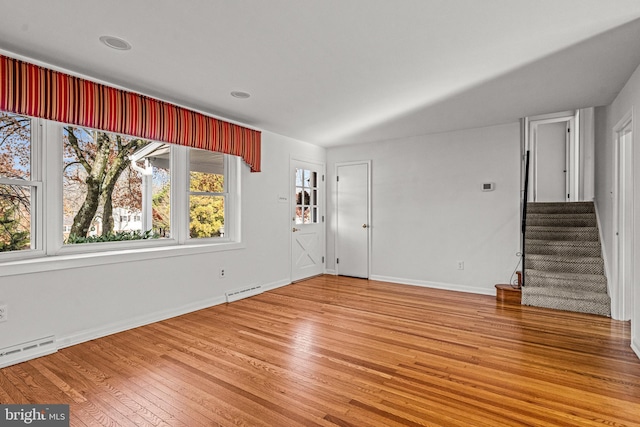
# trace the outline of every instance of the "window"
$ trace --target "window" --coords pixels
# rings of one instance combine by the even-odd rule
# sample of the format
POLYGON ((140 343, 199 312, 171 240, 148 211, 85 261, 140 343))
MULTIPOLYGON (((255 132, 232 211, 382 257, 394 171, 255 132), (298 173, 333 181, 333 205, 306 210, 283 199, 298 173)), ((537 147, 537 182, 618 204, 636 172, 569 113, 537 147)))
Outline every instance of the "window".
POLYGON ((237 218, 229 216, 238 200, 235 180, 239 179, 237 158, 229 155, 142 139, 0 112, 0 261, 45 255, 69 254, 163 245, 229 243, 239 236, 237 218))
POLYGON ((225 200, 226 196, 225 187, 225 158, 223 154, 190 148, 189 155, 189 238, 225 237, 225 200))
POLYGON ((318 223, 318 200, 317 177, 317 172, 304 169, 297 169, 296 170, 296 207, 295 224, 302 224, 318 223))
POLYGON ((39 233, 37 222, 39 205, 38 201, 40 184, 37 171, 32 171, 34 162, 31 155, 35 151, 32 142, 32 122, 30 118, 10 113, 0 112, 0 253, 32 250, 39 249, 38 239, 39 233))
POLYGON ((165 144, 99 131, 69 126, 63 126, 63 228, 69 228, 69 232, 63 235, 64 244, 92 243, 111 241, 135 240, 166 238, 169 233, 170 214, 169 203, 170 176, 168 156, 170 148, 165 144), (154 212, 154 200, 161 212, 154 212))

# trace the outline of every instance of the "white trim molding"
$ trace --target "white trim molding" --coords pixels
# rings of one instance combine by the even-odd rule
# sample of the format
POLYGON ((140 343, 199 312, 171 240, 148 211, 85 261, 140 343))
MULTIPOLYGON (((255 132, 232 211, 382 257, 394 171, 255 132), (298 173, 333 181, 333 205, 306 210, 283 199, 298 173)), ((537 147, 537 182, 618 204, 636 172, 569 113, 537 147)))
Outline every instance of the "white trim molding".
MULTIPOLYGON (((120 322, 116 322, 96 328, 87 330, 74 334, 60 337, 56 342, 59 349, 67 347, 110 335, 172 318, 225 303, 227 298, 223 295, 192 303, 178 307, 160 311, 137 317, 120 322)), ((292 283, 287 280, 282 280, 263 285, 262 287, 264 291, 272 290, 292 283)))
POLYGON ((418 280, 385 276, 373 275, 369 278, 372 280, 402 284, 423 287, 446 290, 460 292, 470 293, 484 295, 495 296, 496 292, 495 288, 485 289, 456 284, 418 280))

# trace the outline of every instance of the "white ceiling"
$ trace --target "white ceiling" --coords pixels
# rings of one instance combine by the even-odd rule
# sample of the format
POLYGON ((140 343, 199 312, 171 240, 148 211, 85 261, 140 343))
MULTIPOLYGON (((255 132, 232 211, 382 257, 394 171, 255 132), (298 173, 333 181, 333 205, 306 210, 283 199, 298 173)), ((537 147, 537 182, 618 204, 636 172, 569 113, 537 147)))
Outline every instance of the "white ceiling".
POLYGON ((173 0, 0 0, 0 47, 5 53, 25 57, 254 127, 325 146, 372 141, 511 122, 523 116, 609 104, 640 62, 640 0, 173 0), (125 52, 108 49, 98 41, 101 35, 121 36, 134 46, 125 52), (243 101, 229 96, 235 90, 250 92, 252 97, 243 101))

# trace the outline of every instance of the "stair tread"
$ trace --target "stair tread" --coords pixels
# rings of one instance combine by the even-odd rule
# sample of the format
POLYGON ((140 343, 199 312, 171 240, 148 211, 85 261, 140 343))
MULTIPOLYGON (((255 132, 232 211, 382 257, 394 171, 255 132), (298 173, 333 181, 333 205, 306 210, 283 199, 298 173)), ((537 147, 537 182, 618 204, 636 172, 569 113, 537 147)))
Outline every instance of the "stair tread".
POLYGON ((529 286, 523 291, 530 294, 541 295, 570 299, 586 301, 590 301, 606 303, 610 297, 606 292, 597 292, 582 290, 578 290, 553 287, 533 287, 529 286))
POLYGON ((527 275, 532 276, 562 279, 567 280, 584 281, 595 282, 602 282, 606 283, 606 276, 599 274, 593 274, 571 273, 552 271, 544 271, 540 270, 526 269, 525 272, 525 281, 527 276, 527 275))
POLYGON ((578 201, 574 202, 527 202, 528 207, 529 206, 533 205, 538 206, 546 206, 550 205, 554 206, 561 205, 581 205, 588 206, 593 205, 593 201, 578 201))
POLYGON ((527 206, 528 213, 593 213, 595 210, 593 202, 533 202, 534 203, 529 202, 527 206))
POLYGON ((548 246, 580 246, 599 247, 600 243, 597 241, 583 241, 561 240, 555 240, 533 239, 526 239, 526 243, 531 245, 548 246))
POLYGON ((554 218, 563 219, 567 218, 582 219, 590 219, 595 218, 595 213, 591 212, 583 213, 568 212, 564 213, 551 213, 531 212, 527 212, 527 218, 531 217, 540 218, 549 218, 553 219, 554 218))
POLYGON ((534 260, 542 260, 559 262, 576 263, 602 263, 603 261, 601 257, 577 256, 558 255, 552 254, 535 254, 527 253, 524 257, 534 260))
POLYGON ((611 310, 609 301, 600 302, 592 301, 586 301, 562 298, 562 297, 538 295, 527 295, 523 294, 522 304, 532 306, 561 310, 571 311, 603 316, 610 317, 611 310))
POLYGON ((579 232, 590 231, 597 232, 597 227, 593 226, 584 227, 582 226, 539 226, 527 226, 525 231, 551 231, 555 232, 560 231, 575 232, 579 232))
POLYGON ((572 217, 562 218, 550 218, 542 216, 543 217, 527 217, 527 227, 539 226, 552 227, 556 228, 559 227, 596 227, 596 222, 595 218, 588 219, 586 218, 576 218, 572 217))

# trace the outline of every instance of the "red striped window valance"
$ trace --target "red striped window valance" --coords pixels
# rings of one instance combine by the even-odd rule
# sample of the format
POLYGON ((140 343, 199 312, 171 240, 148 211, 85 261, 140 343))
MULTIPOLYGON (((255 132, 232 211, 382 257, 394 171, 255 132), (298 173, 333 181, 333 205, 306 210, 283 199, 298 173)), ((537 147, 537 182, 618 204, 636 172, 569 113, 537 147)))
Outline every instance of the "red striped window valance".
POLYGON ((254 173, 260 171, 261 149, 261 132, 217 119, 155 99, 107 86, 0 55, 0 110, 117 133, 229 154, 242 157, 254 173))

